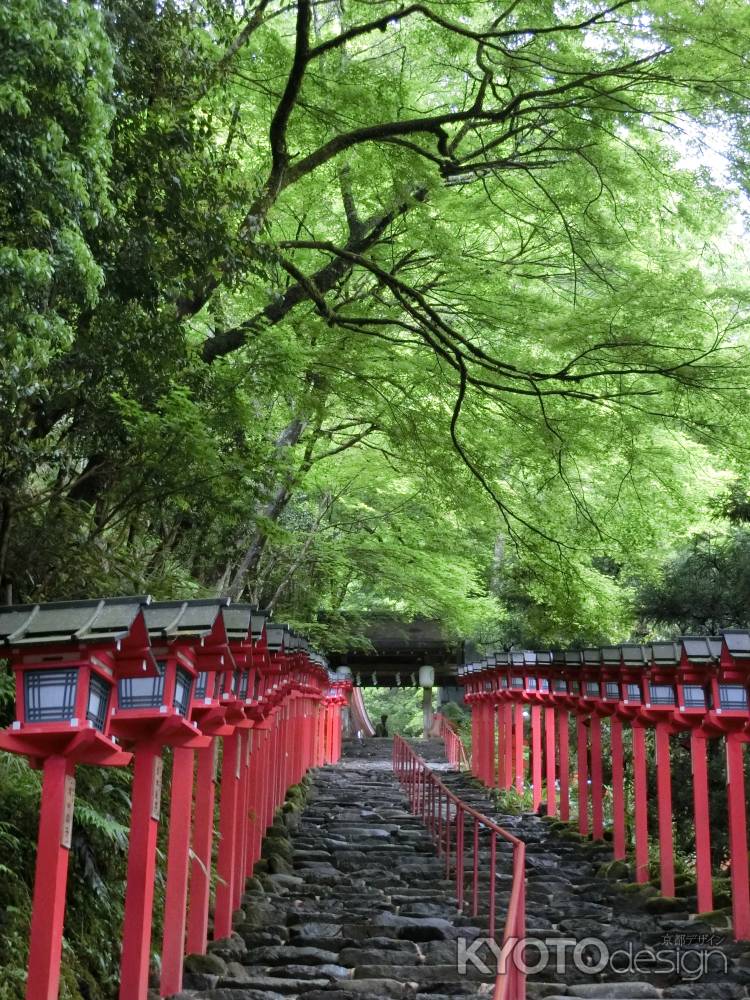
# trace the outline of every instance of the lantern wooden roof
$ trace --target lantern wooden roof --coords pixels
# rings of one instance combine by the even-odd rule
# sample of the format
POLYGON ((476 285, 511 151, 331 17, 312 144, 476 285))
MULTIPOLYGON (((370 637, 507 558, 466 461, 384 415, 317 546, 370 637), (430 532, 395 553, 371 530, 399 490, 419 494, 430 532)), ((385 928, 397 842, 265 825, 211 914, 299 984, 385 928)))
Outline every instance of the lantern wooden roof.
POLYGON ((252 606, 248 604, 233 604, 223 609, 223 617, 228 639, 235 641, 245 641, 251 637, 251 623, 253 616, 252 606))
MULTIPOLYGON (((141 631, 143 627, 139 617, 142 610, 146 610, 151 598, 147 596, 134 596, 100 599, 0 607, 0 643, 9 646, 31 646, 66 643, 118 642, 131 637, 131 631, 141 631)), ((147 635, 132 636, 139 641, 147 642, 147 635)))
POLYGON ((288 625, 284 624, 269 624, 266 625, 266 636, 268 649, 272 652, 283 652, 286 647, 286 640, 289 630, 288 625))
POLYGON ((201 600, 160 602, 152 604, 145 609, 146 623, 151 637, 172 640, 178 637, 200 638, 210 635, 214 629, 217 619, 228 603, 227 597, 201 600))
POLYGON ((721 652, 721 638, 700 636, 683 636, 680 640, 685 659, 690 663, 713 663, 718 662, 721 652))
POLYGON ((722 631, 722 637, 727 649, 731 656, 743 659, 750 658, 750 633, 748 630, 732 629, 722 631))
POLYGON ((646 650, 642 644, 628 643, 623 643, 621 646, 622 657, 623 663, 627 666, 645 666, 646 660, 646 650))
POLYGON ((265 611, 259 610, 255 610, 251 615, 251 632, 253 641, 257 643, 262 638, 264 630, 266 626, 268 615, 265 611))
POLYGON ((654 665, 669 666, 676 665, 680 660, 681 649, 678 642, 668 641, 656 641, 651 643, 649 647, 651 651, 651 660, 654 665))

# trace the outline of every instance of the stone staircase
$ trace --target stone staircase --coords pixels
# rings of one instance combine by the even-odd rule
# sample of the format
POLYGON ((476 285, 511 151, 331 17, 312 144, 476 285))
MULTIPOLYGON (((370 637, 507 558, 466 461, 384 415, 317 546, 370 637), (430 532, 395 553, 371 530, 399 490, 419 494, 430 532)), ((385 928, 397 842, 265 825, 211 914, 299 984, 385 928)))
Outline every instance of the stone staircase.
MULTIPOLYGON (((241 1000, 402 998, 440 1000, 455 997, 493 996, 494 977, 469 964, 465 974, 459 973, 458 956, 472 945, 491 969, 489 950, 476 941, 486 935, 486 893, 481 894, 479 918, 456 914, 455 887, 420 820, 410 814, 407 800, 391 772, 392 741, 381 739, 346 745, 342 763, 316 771, 303 790, 293 790, 264 842, 264 858, 247 887, 231 938, 209 944, 209 954, 186 958, 184 989, 178 1000, 241 1000)), ((716 932, 688 920, 687 913, 649 914, 640 895, 629 896, 596 872, 611 856, 605 847, 572 843, 555 834, 542 818, 497 816, 492 798, 469 776, 445 770, 442 779, 472 805, 496 819, 528 843, 527 923, 530 935, 544 942, 561 935, 577 940, 600 937, 611 947, 657 945, 666 934, 716 932)), ((726 942, 721 946, 731 962, 728 976, 711 971, 692 985, 674 974, 592 975, 571 966, 556 972, 553 959, 529 978, 528 997, 639 1000, 659 997, 686 1000, 729 1000, 749 996, 750 966, 744 966, 744 948, 726 942)), ((510 852, 499 851, 497 890, 501 921, 510 888, 510 852)), ((415 748, 441 771, 446 767, 441 743, 418 741, 415 748)), ((484 862, 488 846, 481 839, 481 854, 484 862)), ((580 949, 584 962, 592 950, 580 949)))
POLYGON ((264 858, 249 885, 231 938, 210 944, 208 956, 188 956, 182 998, 193 997, 205 1000, 269 1000, 298 997, 308 1000, 361 1000, 369 997, 424 998, 491 996, 495 976, 460 976, 455 965, 459 938, 471 941, 484 932, 480 926, 457 914, 453 882, 444 880, 445 863, 437 858, 431 840, 421 821, 413 816, 391 770, 392 741, 381 739, 346 746, 343 763, 318 770, 309 784, 305 807, 299 812, 293 800, 284 807, 264 843, 264 858))

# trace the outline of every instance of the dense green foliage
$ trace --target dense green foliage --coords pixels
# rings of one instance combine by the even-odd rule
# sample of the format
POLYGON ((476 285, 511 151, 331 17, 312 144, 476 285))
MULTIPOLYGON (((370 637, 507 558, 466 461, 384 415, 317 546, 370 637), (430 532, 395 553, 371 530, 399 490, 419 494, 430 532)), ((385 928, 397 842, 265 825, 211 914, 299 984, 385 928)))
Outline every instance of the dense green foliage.
MULTIPOLYGON (((373 610, 440 618, 449 633, 486 640, 552 643, 624 638, 636 624, 635 593, 659 581, 661 568, 693 532, 705 532, 715 496, 747 468, 747 281, 737 218, 746 172, 749 7, 725 0, 631 0, 605 5, 581 0, 387 5, 371 0, 256 0, 6 0, 0 9, 0 579, 7 600, 24 601, 130 592, 167 596, 225 593, 266 605, 335 649, 353 640, 359 615, 373 610), (708 170, 698 146, 717 140, 727 152, 723 175, 708 170)), ((119 902, 106 886, 118 877, 127 794, 116 776, 105 789, 82 782, 75 885, 117 922, 119 902)), ((84 927, 70 926, 65 996, 108 996, 117 955, 84 927)), ((11 852, 33 826, 37 778, 16 762, 2 759, 0 842, 11 852)), ((20 955, 31 859, 23 855, 4 881, 3 948, 20 955)))
POLYGON ((445 5, 386 9, 366 2, 238 3, 12 0, 0 14, 4 60, 0 84, 3 326, 0 570, 6 592, 21 600, 129 590, 164 594, 225 591, 270 605, 302 624, 329 613, 321 635, 336 646, 351 632, 336 613, 380 608, 437 615, 455 632, 493 631, 509 607, 526 606, 539 636, 626 633, 632 622, 627 583, 678 535, 698 525, 724 469, 743 466, 747 284, 730 221, 744 169, 746 66, 735 53, 748 28, 746 8, 721 2, 581 4, 445 5), (686 150, 719 134, 727 150, 731 182, 720 187, 686 150))
POLYGON ((421 688, 415 687, 363 688, 364 702, 373 725, 377 726, 383 714, 388 715, 387 726, 388 736, 399 734, 405 737, 421 737, 423 732, 423 693, 421 688))

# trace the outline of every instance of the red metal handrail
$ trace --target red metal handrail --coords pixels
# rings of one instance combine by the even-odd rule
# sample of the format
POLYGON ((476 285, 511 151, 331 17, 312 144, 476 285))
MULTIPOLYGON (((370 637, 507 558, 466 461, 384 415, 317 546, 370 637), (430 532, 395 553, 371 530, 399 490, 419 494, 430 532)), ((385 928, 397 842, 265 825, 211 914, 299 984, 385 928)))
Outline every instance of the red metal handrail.
POLYGON ((446 755, 450 765, 458 770, 470 770, 470 764, 469 757, 462 739, 454 726, 444 715, 437 713, 434 718, 438 728, 438 735, 443 739, 446 755))
POLYGON ((470 911, 472 916, 478 916, 480 884, 480 828, 489 832, 490 846, 489 868, 487 872, 489 937, 494 940, 496 929, 496 890, 497 838, 513 845, 513 879, 502 939, 503 961, 499 964, 493 1000, 526 1000, 525 974, 522 961, 514 961, 514 957, 522 959, 525 934, 525 844, 487 817, 471 807, 445 785, 405 740, 395 735, 393 747, 393 767, 397 778, 408 795, 413 813, 420 815, 435 841, 438 853, 445 856, 447 879, 454 871, 459 911, 466 906, 466 855, 470 853, 471 872, 470 911), (466 820, 473 821, 470 848, 465 844, 466 820))

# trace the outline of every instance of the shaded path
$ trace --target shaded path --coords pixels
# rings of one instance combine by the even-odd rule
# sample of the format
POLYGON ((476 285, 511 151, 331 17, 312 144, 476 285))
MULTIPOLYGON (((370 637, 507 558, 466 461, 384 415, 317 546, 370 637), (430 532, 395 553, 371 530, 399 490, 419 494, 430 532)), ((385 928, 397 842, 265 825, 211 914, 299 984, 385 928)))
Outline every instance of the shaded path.
POLYGON ((223 1000, 276 1000, 280 997, 349 1000, 366 997, 418 998, 422 1000, 489 995, 495 978, 459 976, 456 970, 457 938, 474 938, 482 932, 473 920, 457 915, 453 883, 443 880, 444 869, 421 822, 413 817, 391 770, 392 740, 374 740, 346 746, 342 763, 315 771, 306 805, 301 813, 290 811, 276 821, 265 844, 261 873, 243 899, 243 911, 232 938, 209 946, 210 955, 187 958, 184 996, 223 1000))

